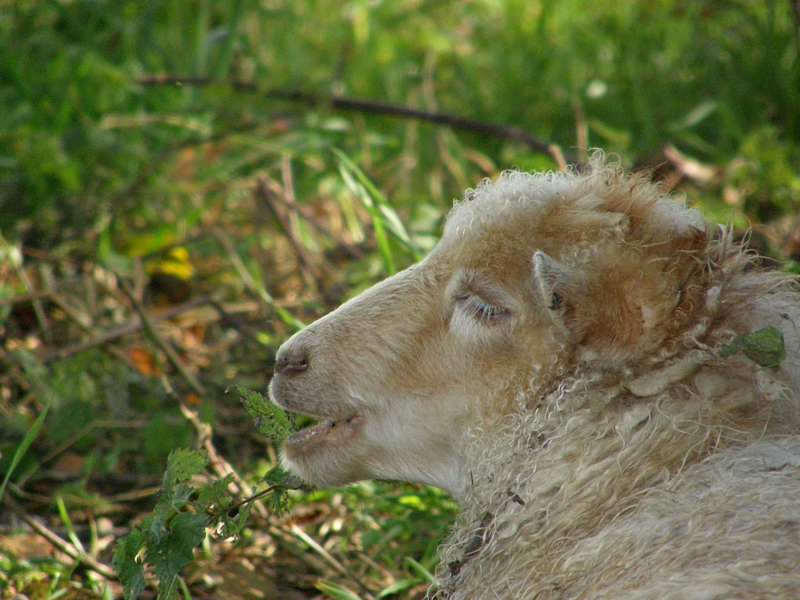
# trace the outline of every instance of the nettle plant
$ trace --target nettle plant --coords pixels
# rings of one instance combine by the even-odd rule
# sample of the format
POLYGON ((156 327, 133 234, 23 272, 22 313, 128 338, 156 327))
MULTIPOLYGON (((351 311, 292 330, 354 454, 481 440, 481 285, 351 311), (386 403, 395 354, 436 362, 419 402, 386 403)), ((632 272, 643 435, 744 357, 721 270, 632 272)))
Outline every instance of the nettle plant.
MULTIPOLYGON (((178 573, 194 559, 194 549, 200 546, 209 533, 219 540, 234 538, 240 534, 246 523, 253 505, 258 500, 264 501, 275 515, 281 515, 288 507, 288 491, 303 488, 300 481, 278 466, 268 471, 260 483, 267 487, 247 498, 238 498, 229 491, 235 477, 233 473, 218 479, 204 479, 205 483, 196 477, 203 472, 209 461, 208 453, 204 450, 180 448, 171 452, 156 505, 150 514, 119 541, 114 553, 112 563, 118 574, 123 587, 124 599, 129 600, 136 599, 146 586, 145 568, 149 566, 158 582, 157 597, 164 600, 177 599, 179 590, 183 585, 178 573)), ((260 433, 278 442, 299 429, 293 420, 259 393, 236 386, 246 409, 253 419, 260 433)))

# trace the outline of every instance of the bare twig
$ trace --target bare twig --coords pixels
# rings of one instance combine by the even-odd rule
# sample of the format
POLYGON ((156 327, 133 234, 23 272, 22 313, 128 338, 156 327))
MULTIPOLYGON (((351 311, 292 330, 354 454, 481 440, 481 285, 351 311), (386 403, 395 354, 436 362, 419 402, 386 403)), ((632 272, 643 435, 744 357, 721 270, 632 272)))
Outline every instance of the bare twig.
POLYGON ((43 299, 50 298, 53 294, 53 292, 48 290, 39 290, 28 293, 20 294, 3 298, 0 298, 0 306, 11 305, 43 299))
POLYGON ((317 553, 332 567, 339 573, 357 584, 363 593, 367 594, 371 599, 372 597, 369 590, 361 581, 356 578, 334 557, 323 547, 293 522, 290 527, 291 531, 295 535, 309 546, 317 553))
POLYGON ((566 172, 568 168, 568 164, 559 146, 554 144, 550 146, 550 153, 551 155, 559 166, 559 171, 566 172))
POLYGON ((206 393, 203 387, 192 372, 185 367, 170 343, 161 336, 143 306, 135 297, 129 286, 124 280, 120 279, 120 287, 123 292, 128 298, 131 304, 140 317, 143 328, 165 354, 168 360, 189 385, 198 396, 204 397, 206 393))
MULTIPOLYGON (((41 359, 43 363, 58 359, 62 359, 91 348, 105 344, 137 331, 143 327, 141 317, 112 331, 92 339, 57 350, 46 353, 41 359)), ((212 302, 213 298, 207 295, 203 295, 176 306, 156 315, 151 315, 147 318, 154 324, 174 317, 193 308, 212 302)))
MULTIPOLYGON (((321 289, 320 274, 308 253, 295 234, 294 230, 286 217, 276 205, 276 194, 272 189, 265 177, 259 176, 257 179, 257 195, 264 205, 276 219, 283 230, 298 259, 303 276, 309 284, 313 285, 319 292, 321 289)), ((289 205, 293 204, 285 200, 285 204, 289 205)))
POLYGON ((380 102, 343 97, 334 95, 326 96, 306 92, 276 89, 262 89, 254 82, 238 80, 219 81, 212 78, 171 74, 155 74, 138 77, 138 82, 145 85, 163 85, 168 84, 201 86, 224 83, 240 91, 259 92, 270 98, 302 103, 314 106, 325 105, 338 109, 408 118, 439 124, 492 137, 497 137, 522 143, 537 151, 553 155, 553 144, 541 140, 521 128, 473 120, 449 114, 417 109, 380 102))
MULTIPOLYGON (((235 494, 240 494, 246 497, 254 496, 252 488, 222 456, 217 452, 212 440, 212 430, 210 425, 201 421, 197 412, 181 402, 180 409, 185 418, 191 423, 198 435, 198 442, 207 452, 211 468, 220 479, 232 474, 235 488, 230 491, 235 494)), ((261 501, 256 499, 253 503, 259 516, 265 519, 268 517, 268 512, 261 501)))
MULTIPOLYGON (((40 299, 34 293, 34 287, 25 269, 21 263, 15 260, 10 261, 20 280, 23 284, 27 293, 31 298, 31 303, 37 320, 47 341, 51 342, 51 334, 48 320, 40 299)), ((0 232, 0 243, 5 249, 6 254, 10 256, 12 252, 10 246, 0 232)))
POLYGON ((7 495, 5 495, 2 503, 9 507, 12 511, 38 534, 44 538, 54 546, 75 560, 85 565, 92 570, 104 577, 111 579, 116 579, 116 572, 110 567, 98 561, 59 536, 29 515, 19 504, 7 495))
POLYGON ((291 204, 286 204, 280 196, 276 196, 273 200, 283 203, 283 205, 288 211, 301 217, 317 232, 327 237, 354 259, 359 260, 363 258, 363 253, 358 247, 346 242, 327 229, 322 225, 302 206, 295 203, 291 204))
POLYGON ((800 249, 800 210, 795 215, 792 227, 789 233, 783 241, 781 252, 782 256, 790 258, 796 255, 800 249))

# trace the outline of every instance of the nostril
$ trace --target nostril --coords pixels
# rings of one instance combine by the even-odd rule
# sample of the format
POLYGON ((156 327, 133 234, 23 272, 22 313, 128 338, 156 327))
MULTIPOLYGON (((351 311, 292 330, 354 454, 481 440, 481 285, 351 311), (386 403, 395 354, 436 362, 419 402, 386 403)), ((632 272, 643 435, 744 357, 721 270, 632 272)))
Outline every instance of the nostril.
POLYGON ((279 355, 276 360, 275 371, 276 374, 287 374, 298 373, 304 371, 308 368, 308 360, 304 352, 297 352, 295 353, 289 353, 281 356, 279 355))

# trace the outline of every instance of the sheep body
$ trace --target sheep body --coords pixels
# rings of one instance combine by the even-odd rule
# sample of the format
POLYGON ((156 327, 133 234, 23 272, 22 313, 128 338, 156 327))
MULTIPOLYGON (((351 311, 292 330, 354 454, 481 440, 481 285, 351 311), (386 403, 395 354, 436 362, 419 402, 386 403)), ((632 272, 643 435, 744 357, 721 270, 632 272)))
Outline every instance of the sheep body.
POLYGON ((800 594, 800 340, 800 305, 796 281, 784 274, 757 269, 727 231, 711 228, 700 216, 641 177, 629 175, 598 157, 586 174, 528 174, 512 172, 467 192, 450 214, 440 243, 425 260, 370 290, 293 337, 280 349, 271 395, 281 407, 323 418, 323 423, 289 439, 282 453, 286 466, 314 485, 336 485, 367 477, 403 479, 438 485, 455 495, 462 508, 442 556, 431 598, 792 598, 800 594), (752 360, 756 353, 726 353, 745 336, 767 330, 779 332, 786 353, 767 368, 752 360))

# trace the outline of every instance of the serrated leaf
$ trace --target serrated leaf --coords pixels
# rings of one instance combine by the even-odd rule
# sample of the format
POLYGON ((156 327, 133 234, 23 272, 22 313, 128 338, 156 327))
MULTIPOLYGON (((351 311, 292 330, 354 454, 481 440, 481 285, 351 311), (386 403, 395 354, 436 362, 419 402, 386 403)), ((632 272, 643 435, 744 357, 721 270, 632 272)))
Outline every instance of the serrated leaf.
POLYGON ((232 498, 228 494, 227 489, 234 478, 233 472, 223 478, 209 483, 198 490, 198 495, 196 504, 198 512, 206 512, 212 505, 216 504, 223 508, 227 507, 232 502, 232 498))
POLYGON ((234 388, 241 396, 241 400, 250 416, 254 419, 256 427, 261 434, 277 442, 281 441, 299 429, 293 418, 280 408, 272 403, 260 393, 238 386, 234 388))
POLYGON ((285 512, 288 508, 289 501, 288 490, 304 488, 304 486, 301 480, 279 466, 275 466, 267 472, 263 479, 272 489, 267 498, 271 509, 275 514, 280 515, 285 512))
POLYGON ((226 513, 222 518, 222 526, 217 536, 218 539, 225 539, 238 536, 241 532, 248 519, 253 505, 249 503, 241 506, 236 514, 232 516, 226 513))
POLYGON ((720 348, 719 354, 723 359, 740 351, 748 358, 762 367, 777 369, 786 355, 782 332, 772 326, 747 334, 743 334, 733 340, 730 344, 724 345, 720 348))
POLYGON ((265 483, 273 487, 279 487, 285 489, 301 489, 303 485, 302 481, 298 478, 278 465, 272 468, 264 475, 263 480, 265 483))
POLYGON ((159 501, 154 508, 154 509, 142 522, 141 527, 146 537, 148 547, 160 543, 167 534, 166 523, 168 519, 174 512, 168 503, 159 501))
POLYGON ((193 560, 194 554, 194 549, 200 545, 205 537, 205 528, 209 519, 203 514, 197 514, 190 512, 184 512, 175 516, 170 523, 168 530, 159 543, 149 546, 146 555, 146 561, 154 566, 154 573, 159 581, 159 598, 175 598, 177 593, 176 578, 184 566, 193 560))
POLYGON ((208 454, 203 450, 195 450, 184 448, 179 448, 172 451, 168 458, 168 463, 162 484, 165 491, 170 490, 179 482, 186 481, 195 475, 201 472, 208 462, 208 454))
POLYGON ((177 508, 181 507, 195 499, 197 496, 197 491, 194 487, 181 483, 176 486, 173 493, 172 498, 173 505, 177 508))
POLYGON ((288 492, 284 489, 275 489, 268 497, 270 505, 271 511, 272 512, 279 516, 286 512, 288 509, 289 503, 288 492))
POLYGON ((136 559, 145 542, 145 534, 135 527, 128 535, 118 541, 113 553, 112 564, 117 573, 123 588, 123 596, 125 600, 134 600, 143 590, 145 586, 144 568, 141 562, 136 559))

